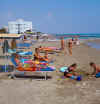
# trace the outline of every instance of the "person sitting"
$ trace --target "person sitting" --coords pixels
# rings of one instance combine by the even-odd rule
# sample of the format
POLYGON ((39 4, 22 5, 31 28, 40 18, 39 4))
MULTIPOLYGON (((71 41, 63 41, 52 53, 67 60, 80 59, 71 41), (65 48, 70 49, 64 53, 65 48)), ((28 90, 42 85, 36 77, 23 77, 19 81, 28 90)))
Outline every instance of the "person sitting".
POLYGON ((34 57, 34 61, 48 61, 48 54, 46 50, 45 55, 46 56, 40 56, 39 51, 38 47, 37 49, 36 47, 34 57))
POLYGON ((35 62, 35 60, 39 60, 39 49, 37 48, 35 48, 34 60, 35 62))
POLYGON ((17 66, 20 67, 22 67, 23 64, 21 62, 19 58, 20 58, 18 54, 14 53, 16 54, 13 54, 13 56, 17 66))
POLYGON ((45 51, 44 59, 45 61, 49 61, 48 56, 48 51, 45 51))
POLYGON ((31 62, 24 61, 24 62, 25 63, 21 62, 21 59, 19 55, 17 54, 13 54, 14 59, 16 63, 17 67, 24 67, 25 69, 26 66, 31 67, 36 67, 37 65, 34 61, 30 60, 31 62))
POLYGON ((71 65, 66 69, 65 73, 64 71, 64 76, 72 79, 81 80, 81 76, 78 75, 75 71, 76 67, 77 69, 77 64, 75 63, 71 65))
POLYGON ((99 78, 100 76, 100 66, 97 66, 94 62, 90 62, 90 66, 94 69, 93 73, 90 75, 96 76, 94 77, 99 78))

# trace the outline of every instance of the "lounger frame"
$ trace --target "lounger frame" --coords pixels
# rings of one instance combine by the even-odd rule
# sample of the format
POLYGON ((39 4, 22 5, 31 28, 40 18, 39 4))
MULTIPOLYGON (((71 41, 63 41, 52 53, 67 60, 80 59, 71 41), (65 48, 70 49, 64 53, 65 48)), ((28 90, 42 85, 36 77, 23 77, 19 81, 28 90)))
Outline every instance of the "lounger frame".
POLYGON ((45 73, 44 78, 44 80, 47 80, 47 73, 49 72, 53 72, 51 71, 20 71, 16 69, 18 67, 15 67, 13 72, 11 72, 11 78, 16 78, 15 73, 17 72, 15 71, 22 72, 38 72, 45 73))

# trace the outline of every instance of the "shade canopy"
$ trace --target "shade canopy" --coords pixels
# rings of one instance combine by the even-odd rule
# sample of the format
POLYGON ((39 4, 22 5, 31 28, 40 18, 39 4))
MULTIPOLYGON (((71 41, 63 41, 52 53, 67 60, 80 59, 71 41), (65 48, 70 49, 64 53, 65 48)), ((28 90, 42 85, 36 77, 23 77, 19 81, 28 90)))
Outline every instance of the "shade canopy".
POLYGON ((17 39, 21 37, 23 35, 21 34, 0 34, 0 39, 17 39))

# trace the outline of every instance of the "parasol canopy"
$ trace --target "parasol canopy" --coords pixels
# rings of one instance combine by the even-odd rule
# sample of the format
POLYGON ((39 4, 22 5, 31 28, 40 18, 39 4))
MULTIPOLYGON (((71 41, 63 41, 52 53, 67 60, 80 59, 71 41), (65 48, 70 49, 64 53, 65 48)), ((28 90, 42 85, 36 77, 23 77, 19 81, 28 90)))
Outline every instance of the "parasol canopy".
POLYGON ((0 34, 0 39, 19 39, 22 35, 23 34, 0 34))

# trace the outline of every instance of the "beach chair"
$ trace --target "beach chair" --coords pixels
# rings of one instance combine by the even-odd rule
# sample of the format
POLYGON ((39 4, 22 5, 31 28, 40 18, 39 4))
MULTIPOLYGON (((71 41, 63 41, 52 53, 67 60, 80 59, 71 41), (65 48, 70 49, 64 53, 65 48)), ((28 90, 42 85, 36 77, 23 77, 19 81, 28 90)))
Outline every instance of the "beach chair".
MULTIPOLYGON (((55 68, 53 67, 48 66, 42 67, 32 66, 34 67, 29 67, 25 68, 24 66, 19 67, 15 61, 14 57, 11 58, 11 62, 12 62, 14 66, 14 70, 11 74, 11 77, 14 78, 15 78, 15 73, 16 71, 23 72, 40 72, 45 73, 45 77, 44 77, 46 81, 47 79, 47 73, 50 72, 55 71, 55 68)), ((24 65, 24 64, 23 63, 23 65, 24 65)))
POLYGON ((8 53, 12 53, 10 54, 16 53, 23 56, 24 55, 32 55, 32 51, 25 51, 27 52, 21 51, 17 51, 14 49, 15 50, 9 49, 8 48, 8 53))
POLYGON ((32 55, 32 51, 29 51, 25 52, 17 52, 17 54, 19 54, 21 56, 28 55, 32 55))
POLYGON ((18 49, 30 49, 30 48, 32 44, 30 43, 18 43, 17 46, 18 49))

